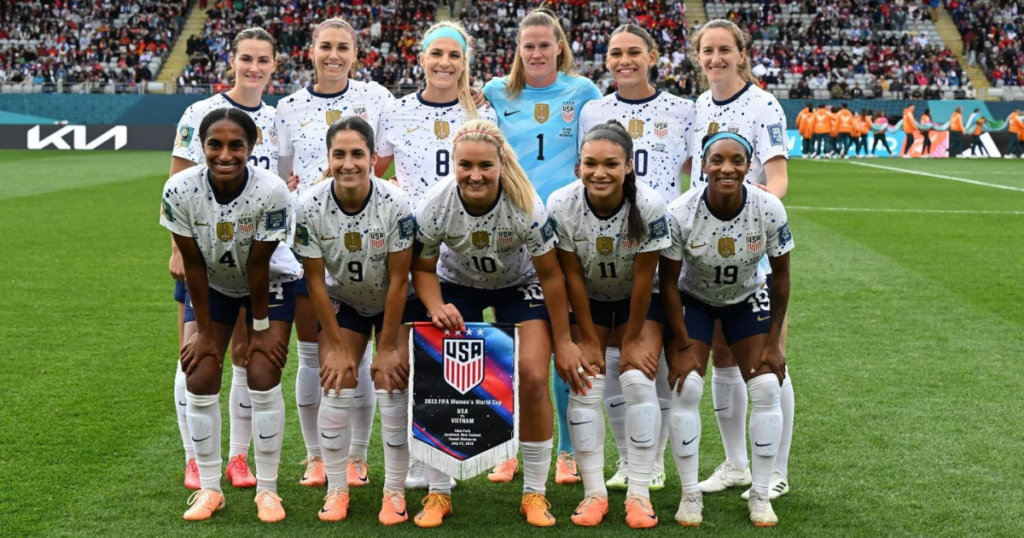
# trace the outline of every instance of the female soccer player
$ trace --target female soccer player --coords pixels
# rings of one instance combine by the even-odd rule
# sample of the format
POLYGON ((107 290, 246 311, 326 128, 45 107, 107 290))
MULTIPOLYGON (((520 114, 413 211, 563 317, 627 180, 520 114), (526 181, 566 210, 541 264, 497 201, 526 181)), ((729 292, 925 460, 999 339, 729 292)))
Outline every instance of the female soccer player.
MULTIPOLYGON (((394 98, 389 91, 375 83, 350 80, 357 58, 357 37, 353 27, 339 17, 322 21, 314 30, 309 52, 315 68, 315 83, 279 101, 276 120, 280 142, 279 174, 286 180, 294 174, 298 181, 297 192, 300 196, 322 177, 328 166, 323 147, 328 128, 343 116, 354 115, 364 119, 376 131, 384 106, 394 98)), ((307 450, 306 469, 301 484, 310 487, 322 487, 326 480, 317 430, 317 419, 321 397, 316 316, 303 283, 299 286, 296 316, 299 364, 296 380, 296 397, 301 427, 307 450)), ((359 388, 354 400, 352 444, 347 475, 350 487, 363 486, 369 484, 366 460, 375 406, 375 396, 370 375, 371 347, 367 347, 359 371, 359 388)))
MULTIPOLYGON (((587 133, 595 126, 613 119, 626 126, 633 141, 633 171, 639 181, 659 192, 667 203, 680 195, 689 154, 688 144, 695 117, 693 102, 657 90, 650 82, 650 69, 657 64, 658 52, 655 40, 642 28, 633 24, 625 24, 612 31, 605 65, 619 86, 615 93, 585 104, 580 115, 580 133, 587 133)), ((608 489, 627 490, 628 451, 625 432, 626 416, 625 400, 619 381, 620 352, 614 331, 605 358, 607 370, 605 407, 619 453, 617 471, 607 482, 608 489)), ((663 424, 650 489, 656 491, 664 488, 664 450, 668 435, 668 424, 666 419, 663 424)), ((662 413, 667 415, 669 392, 666 377, 667 368, 660 368, 657 382, 662 413)))
POLYGON ((249 335, 246 369, 255 438, 258 517, 265 522, 278 522, 286 516, 275 488, 284 428, 284 404, 280 384, 294 312, 294 282, 300 274, 298 265, 282 243, 289 233, 290 196, 286 185, 275 174, 247 164, 259 137, 259 128, 247 113, 232 107, 210 111, 199 125, 197 134, 203 146, 207 165, 189 168, 171 177, 165 184, 160 224, 171 231, 183 261, 190 300, 185 322, 195 321, 196 332, 188 337, 181 351, 181 365, 187 378, 186 413, 192 442, 196 454, 202 488, 190 497, 191 508, 183 515, 186 520, 206 520, 225 505, 220 488, 220 442, 221 420, 219 405, 222 363, 240 308, 245 306, 249 335))
MULTIPOLYGON (((711 20, 691 37, 694 64, 700 66, 699 78, 709 89, 698 98, 695 139, 724 131, 740 134, 755 147, 745 181, 762 187, 780 199, 784 197, 788 187, 786 130, 786 117, 776 98, 754 84, 745 44, 750 42, 748 35, 731 22, 723 20, 711 20)), ((706 481, 701 483, 701 490, 706 493, 750 483, 745 437, 746 393, 742 388, 743 379, 720 328, 716 327, 713 354, 712 396, 727 458, 706 481)), ((789 447, 792 434, 793 391, 787 374, 782 397, 785 430, 776 472, 772 478, 772 491, 775 496, 789 492, 786 478, 789 447)), ((692 187, 699 188, 707 184, 701 166, 692 166, 692 187)), ((694 163, 703 163, 703 149, 694 144, 694 163)), ((825 111, 825 118, 831 125, 833 115, 825 111)), ((765 272, 771 272, 767 262, 761 261, 765 272)), ((785 346, 785 323, 782 338, 785 346)))
MULTIPOLYGON (((519 24, 517 35, 517 47, 510 76, 492 79, 484 88, 484 93, 498 115, 498 125, 506 135, 524 170, 544 203, 553 191, 574 181, 574 167, 578 159, 578 124, 582 107, 589 101, 599 99, 602 94, 588 78, 576 76, 571 46, 556 15, 549 10, 538 8, 530 12, 519 24)), ((576 467, 565 414, 568 404, 568 389, 557 376, 554 388, 559 426, 559 455, 556 466, 556 484, 574 484, 580 480, 576 467)), ((489 479, 495 482, 509 482, 517 470, 518 462, 511 459, 494 470, 489 479)))
MULTIPOLYGON (((467 122, 456 132, 453 142, 454 175, 435 185, 418 205, 416 212, 418 228, 412 274, 414 286, 431 320, 440 328, 465 331, 465 321, 483 321, 483 309, 493 306, 497 322, 520 323, 519 397, 522 416, 531 418, 520 425, 520 445, 524 460, 524 491, 520 510, 530 525, 547 527, 556 523, 544 496, 552 446, 552 412, 548 382, 550 354, 554 347, 557 372, 576 392, 589 391, 588 372, 602 359, 595 352, 588 362, 570 336, 565 280, 554 251, 557 235, 544 207, 519 164, 515 153, 496 125, 482 119, 467 122)), ((424 500, 425 509, 416 516, 417 525, 427 527, 438 526, 451 511, 451 496, 433 491, 424 500)))
POLYGON ((396 186, 370 176, 376 160, 373 128, 357 116, 347 116, 332 124, 327 132, 328 168, 333 181, 324 181, 308 189, 301 198, 297 216, 295 250, 303 258, 309 296, 320 323, 321 384, 325 392, 318 419, 328 492, 318 518, 324 521, 340 521, 346 518, 349 502, 349 484, 346 469, 352 431, 351 410, 357 391, 356 375, 371 334, 376 334, 377 354, 373 362, 374 382, 381 408, 386 474, 383 506, 378 519, 387 526, 407 521, 404 490, 408 461, 407 433, 408 381, 408 353, 398 351, 408 339, 408 329, 400 327, 405 306, 415 227, 412 211, 405 195, 396 186))
MULTIPOLYGON (((394 162, 398 184, 412 201, 420 201, 427 190, 451 172, 453 164, 451 157, 453 134, 468 120, 478 118, 496 122, 497 118, 492 107, 477 108, 469 83, 471 58, 474 49, 471 37, 458 23, 446 21, 434 24, 424 34, 419 62, 425 74, 426 86, 424 90, 390 102, 385 106, 376 140, 378 155, 375 173, 380 178, 394 162)), ((406 488, 427 488, 428 482, 422 462, 411 460, 409 466, 406 488)), ((405 316, 411 320, 423 320, 422 305, 418 300, 410 301, 410 311, 405 316)), ((434 479, 448 484, 441 489, 450 489, 455 482, 434 470, 434 479)))
POLYGON ((756 148, 742 136, 725 130, 704 137, 701 155, 707 186, 692 190, 668 206, 672 234, 672 246, 663 251, 659 267, 666 318, 674 338, 671 344, 669 383, 674 389, 671 414, 673 451, 683 491, 676 521, 685 526, 699 526, 702 521, 702 493, 697 483, 698 453, 701 432, 699 406, 714 327, 719 323, 748 388, 753 406, 750 421, 753 481, 748 504, 751 522, 756 526, 774 526, 777 522, 769 497, 769 485, 782 436, 783 422, 780 395, 786 367, 781 341, 790 288, 789 255, 793 242, 785 211, 780 200, 770 193, 745 184, 756 148), (767 278, 759 262, 766 254, 774 272, 767 278))
MULTIPOLYGON (((658 298, 652 296, 659 251, 672 243, 664 214, 667 203, 660 193, 637 179, 633 157, 634 149, 631 136, 617 120, 609 120, 590 129, 584 138, 578 168, 581 180, 555 191, 547 204, 558 234, 558 256, 565 275, 575 321, 575 339, 588 349, 598 348, 597 357, 603 357, 614 329, 623 348, 623 357, 614 375, 619 378, 629 423, 627 435, 629 489, 625 503, 627 524, 633 528, 652 528, 658 523, 650 501, 649 488, 658 451, 663 451, 664 443, 659 444, 662 416, 654 380, 659 371, 663 316, 658 298)), ((609 509, 604 476, 604 425, 602 409, 605 398, 605 376, 596 375, 588 392, 570 394, 568 417, 586 497, 572 515, 573 523, 582 526, 597 526, 609 509)), ((596 371, 603 371, 605 364, 590 364, 596 371)))
MULTIPOLYGON (((261 97, 276 67, 276 43, 269 33, 258 27, 240 31, 232 41, 229 62, 231 69, 228 74, 235 81, 232 89, 194 104, 187 109, 179 122, 172 157, 171 175, 205 162, 204 148, 197 134, 198 125, 211 110, 227 107, 233 107, 248 114, 256 124, 258 137, 249 161, 253 166, 266 170, 277 171, 277 137, 274 122, 275 109, 262 102, 261 97)), ((249 445, 252 438, 252 406, 247 387, 245 364, 247 335, 244 315, 240 316, 235 326, 231 347, 232 377, 229 401, 230 432, 229 457, 226 474, 234 487, 254 487, 257 479, 252 475, 247 460, 249 445)), ((175 397, 179 428, 185 448, 187 463, 185 485, 190 489, 200 489, 198 470, 196 466, 185 413, 186 401, 185 377, 178 367, 175 382, 175 397)), ((183 343, 185 302, 184 270, 180 254, 172 241, 171 274, 176 280, 175 298, 179 303, 179 347, 183 343)))

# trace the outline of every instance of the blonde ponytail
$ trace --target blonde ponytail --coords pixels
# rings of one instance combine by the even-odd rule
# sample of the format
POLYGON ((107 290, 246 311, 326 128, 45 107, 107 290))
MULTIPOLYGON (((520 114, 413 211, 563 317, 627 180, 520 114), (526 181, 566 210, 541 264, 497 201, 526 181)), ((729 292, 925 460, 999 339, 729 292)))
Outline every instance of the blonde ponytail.
MULTIPOLYGON (((471 120, 479 117, 478 111, 473 99, 470 83, 470 67, 474 50, 474 40, 459 22, 443 21, 434 24, 423 33, 423 41, 434 31, 441 28, 449 28, 459 33, 465 41, 466 47, 463 53, 463 69, 458 81, 458 101, 471 120)), ((427 55, 427 47, 423 47, 421 54, 427 55)))
POLYGON ((517 156, 498 127, 489 121, 480 119, 476 119, 465 122, 455 134, 453 146, 453 156, 461 142, 484 142, 492 145, 497 149, 501 165, 500 178, 500 183, 506 195, 515 207, 524 212, 527 216, 531 216, 536 194, 531 182, 518 162, 517 156))
POLYGON ((576 76, 576 71, 572 49, 566 34, 555 13, 543 7, 539 7, 530 12, 519 24, 516 41, 516 49, 512 67, 505 90, 507 96, 511 99, 517 99, 526 85, 525 64, 519 49, 521 36, 525 28, 537 26, 551 27, 556 40, 561 44, 561 51, 557 58, 558 70, 569 75, 576 76))

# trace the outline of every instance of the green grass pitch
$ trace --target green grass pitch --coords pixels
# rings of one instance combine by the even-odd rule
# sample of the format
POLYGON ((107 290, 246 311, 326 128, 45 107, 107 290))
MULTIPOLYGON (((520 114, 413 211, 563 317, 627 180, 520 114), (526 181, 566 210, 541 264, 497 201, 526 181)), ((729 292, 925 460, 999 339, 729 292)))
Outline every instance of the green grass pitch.
MULTIPOLYGON (((837 162, 793 161, 788 204, 795 242, 788 353, 797 399, 796 426, 790 466, 791 493, 774 504, 782 522, 772 533, 782 536, 1016 536, 1024 529, 1023 399, 1021 357, 1024 329, 1024 175, 1019 161, 878 160, 837 162)), ((325 492, 298 486, 304 450, 293 400, 295 351, 285 374, 287 425, 279 487, 289 518, 273 526, 257 523, 252 491, 226 488, 227 508, 208 522, 190 525, 180 520, 189 494, 182 486, 183 457, 173 409, 172 387, 177 337, 166 233, 158 224, 158 198, 171 161, 165 153, 0 152, 0 440, 0 536, 424 536, 412 523, 389 529, 377 524, 383 474, 378 423, 371 442, 372 486, 353 491, 350 518, 341 524, 323 525, 315 518, 325 492)), ((482 477, 461 483, 454 493, 455 513, 434 536, 539 536, 517 514, 522 475, 509 485, 493 486, 482 477)), ((673 525, 680 486, 669 456, 667 489, 652 496, 662 524, 647 536, 765 536, 750 526, 739 490, 706 496, 705 525, 695 531, 673 525)), ((623 521, 622 494, 611 493, 611 513, 600 529, 575 529, 568 517, 582 497, 582 487, 556 487, 551 479, 548 491, 559 534, 611 536, 629 532, 623 521)), ((700 477, 706 477, 723 458, 707 389, 704 405, 700 477)), ((408 493, 409 511, 417 511, 423 492, 408 493)), ((610 434, 606 452, 609 475, 616 457, 610 434)))

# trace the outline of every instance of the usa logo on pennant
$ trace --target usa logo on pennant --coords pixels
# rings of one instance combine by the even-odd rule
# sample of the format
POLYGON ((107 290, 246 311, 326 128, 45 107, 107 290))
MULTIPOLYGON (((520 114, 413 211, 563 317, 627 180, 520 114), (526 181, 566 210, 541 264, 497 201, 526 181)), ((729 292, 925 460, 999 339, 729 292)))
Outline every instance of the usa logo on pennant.
POLYGON ((484 339, 443 339, 444 379, 450 386, 464 395, 480 384, 484 378, 485 355, 484 346, 484 339))
POLYGON ((562 116, 563 120, 567 123, 571 123, 573 121, 575 114, 575 102, 564 102, 562 105, 562 116))
POLYGON ((238 227, 241 232, 246 235, 250 235, 254 232, 255 226, 254 220, 250 216, 241 217, 238 221, 238 227))
POLYGON ((753 254, 756 254, 761 251, 762 247, 762 236, 759 234, 755 235, 747 236, 746 242, 748 251, 753 254))
POLYGON ((385 247, 386 241, 385 235, 383 231, 379 230, 373 230, 369 232, 370 243, 373 248, 377 250, 381 250, 385 247))

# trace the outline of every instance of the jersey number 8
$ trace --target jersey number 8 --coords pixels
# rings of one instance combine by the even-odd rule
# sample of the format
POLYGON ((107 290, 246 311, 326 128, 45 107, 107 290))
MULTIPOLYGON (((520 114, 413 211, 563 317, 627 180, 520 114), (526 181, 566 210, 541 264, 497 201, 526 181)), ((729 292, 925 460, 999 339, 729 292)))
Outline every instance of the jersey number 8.
POLYGON ((436 158, 436 175, 439 177, 443 177, 448 175, 450 170, 450 155, 448 150, 442 149, 437 151, 436 158))

